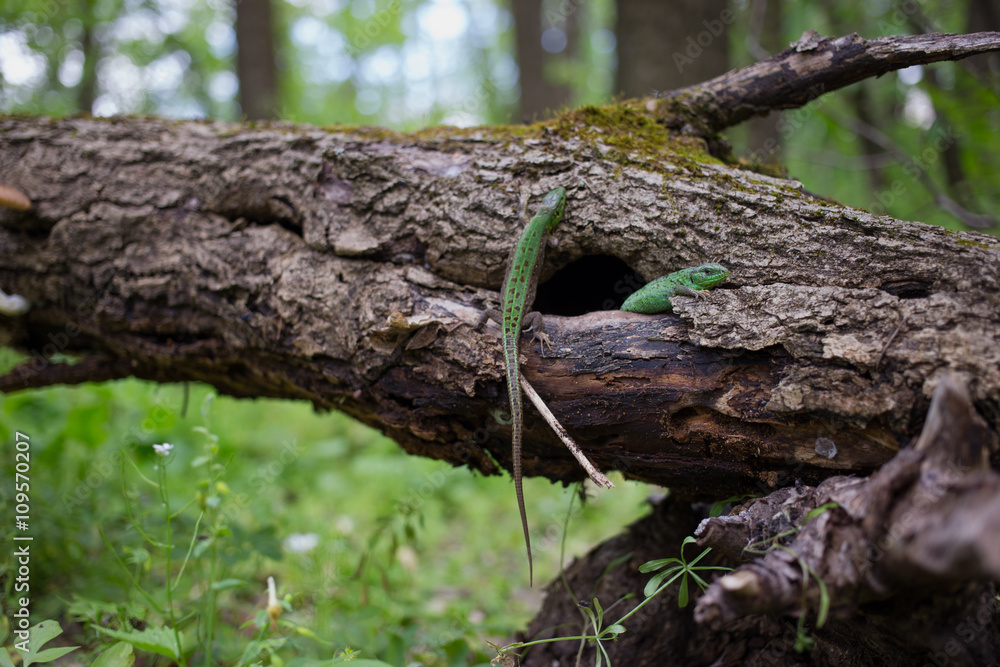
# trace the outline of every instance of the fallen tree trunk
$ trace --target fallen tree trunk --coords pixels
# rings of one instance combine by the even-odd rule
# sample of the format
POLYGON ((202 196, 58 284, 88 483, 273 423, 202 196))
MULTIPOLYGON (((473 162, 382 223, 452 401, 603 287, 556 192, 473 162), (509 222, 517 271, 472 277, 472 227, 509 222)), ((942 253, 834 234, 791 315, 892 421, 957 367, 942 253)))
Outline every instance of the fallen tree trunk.
MULTIPOLYGON (((495 303, 505 255, 519 228, 520 165, 530 161, 539 175, 536 195, 558 184, 570 187, 570 203, 549 266, 563 271, 540 290, 539 309, 564 315, 548 319, 556 350, 545 360, 526 344, 526 376, 598 466, 704 497, 782 485, 797 477, 814 482, 838 471, 871 472, 917 432, 940 369, 957 368, 968 377, 974 401, 995 425, 1000 393, 1000 243, 989 237, 882 218, 809 197, 785 181, 676 155, 669 140, 644 160, 648 170, 617 165, 599 143, 580 150, 579 135, 597 133, 610 116, 640 118, 628 109, 586 109, 561 119, 564 135, 544 126, 519 146, 500 130, 421 140, 281 127, 236 133, 227 125, 147 120, 3 120, 0 169, 35 202, 29 213, 5 212, 0 233, 0 286, 30 299, 32 310, 2 323, 4 340, 32 353, 29 362, 0 381, 2 390, 131 375, 161 381, 200 380, 233 395, 308 399, 321 409, 340 409, 386 432, 409 451, 496 473, 492 460, 509 461, 508 429, 492 416, 504 406, 501 357, 493 334, 470 328, 484 305, 495 303), (648 278, 707 259, 722 260, 731 270, 730 280, 701 300, 680 298, 673 315, 643 316, 604 310, 626 296, 633 269, 648 278), (74 367, 52 363, 55 351, 96 356, 74 367)), ((525 472, 568 481, 581 478, 579 467, 539 419, 528 413, 525 472)))

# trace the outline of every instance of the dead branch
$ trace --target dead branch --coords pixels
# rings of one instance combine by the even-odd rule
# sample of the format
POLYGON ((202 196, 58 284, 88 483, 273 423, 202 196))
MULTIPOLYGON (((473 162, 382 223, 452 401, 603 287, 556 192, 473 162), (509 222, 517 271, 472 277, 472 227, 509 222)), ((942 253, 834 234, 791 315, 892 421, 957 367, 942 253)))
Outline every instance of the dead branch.
POLYGON ((706 82, 664 94, 665 99, 679 101, 698 118, 709 132, 716 132, 738 124, 754 116, 764 116, 773 111, 801 107, 820 96, 866 79, 915 65, 960 59, 979 54, 1000 50, 1000 33, 944 34, 938 33, 865 39, 856 33, 836 38, 825 37, 810 29, 787 50, 754 64, 728 73, 706 82))

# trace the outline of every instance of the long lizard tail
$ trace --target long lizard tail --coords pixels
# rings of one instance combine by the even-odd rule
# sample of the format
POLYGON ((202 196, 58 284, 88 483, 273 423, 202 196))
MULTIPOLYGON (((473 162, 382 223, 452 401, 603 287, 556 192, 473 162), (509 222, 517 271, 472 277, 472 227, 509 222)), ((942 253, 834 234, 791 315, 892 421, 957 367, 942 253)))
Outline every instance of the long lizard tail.
POLYGON ((519 378, 520 372, 517 345, 517 338, 504 341, 505 354, 507 358, 507 379, 512 421, 512 452, 513 474, 516 493, 529 565, 529 586, 533 586, 533 564, 529 531, 524 501, 522 481, 522 462, 521 455, 523 420, 522 391, 519 378))

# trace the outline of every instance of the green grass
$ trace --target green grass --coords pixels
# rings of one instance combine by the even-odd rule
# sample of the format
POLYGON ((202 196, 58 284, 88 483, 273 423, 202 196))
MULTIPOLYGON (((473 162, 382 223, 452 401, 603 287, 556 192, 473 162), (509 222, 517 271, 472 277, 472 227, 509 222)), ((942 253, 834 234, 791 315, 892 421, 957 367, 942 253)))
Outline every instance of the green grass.
MULTIPOLYGON (((31 437, 31 623, 56 618, 67 631, 65 641, 84 646, 74 656, 84 665, 115 642, 107 633, 173 626, 168 617, 151 610, 151 601, 166 609, 166 518, 157 482, 160 471, 170 508, 172 602, 177 624, 185 631, 185 646, 213 633, 214 661, 196 646, 188 655, 188 664, 235 664, 254 639, 277 640, 255 659, 277 666, 302 657, 328 659, 347 649, 396 665, 485 665, 495 654, 486 640, 503 644, 532 617, 540 602, 542 585, 557 575, 562 524, 572 491, 541 480, 525 480, 539 585, 527 588, 527 567, 510 477, 485 478, 441 462, 409 456, 380 434, 340 414, 315 414, 308 403, 218 398, 209 386, 191 385, 187 413, 182 415, 183 386, 128 381, 0 394, 0 433, 7 453, 1 461, 3 506, 12 506, 15 430, 31 437), (266 580, 273 576, 285 608, 274 628, 266 621, 266 580), (288 547, 293 534, 309 535, 315 546, 299 553, 288 547), (164 442, 175 445, 165 469, 150 445, 164 442)), ((567 556, 579 555, 645 512, 646 486, 621 482, 617 489, 598 493, 570 523, 567 556)), ((8 555, 0 572, 6 603, 16 600, 8 555)), ((173 660, 140 650, 146 664, 172 664, 173 660)), ((11 521, 4 519, 0 531, 11 531, 11 521)))

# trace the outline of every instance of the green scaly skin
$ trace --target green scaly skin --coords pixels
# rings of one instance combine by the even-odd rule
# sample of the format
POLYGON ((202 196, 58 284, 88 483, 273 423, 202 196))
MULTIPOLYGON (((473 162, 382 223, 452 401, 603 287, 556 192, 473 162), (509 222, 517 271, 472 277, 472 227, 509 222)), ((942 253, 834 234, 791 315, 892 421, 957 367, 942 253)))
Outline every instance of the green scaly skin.
POLYGON ((527 311, 533 303, 544 258, 545 246, 549 236, 562 217, 566 202, 566 189, 560 187, 549 192, 545 197, 539 210, 529 222, 511 253, 502 290, 502 313, 488 311, 481 317, 477 328, 481 327, 487 318, 498 320, 502 326, 502 338, 512 422, 512 446, 513 476, 529 564, 529 585, 533 585, 533 564, 528 526, 523 496, 521 451, 523 422, 522 390, 520 385, 519 342, 523 324, 530 324, 534 337, 546 345, 548 339, 543 332, 541 313, 527 311))
POLYGON ((710 289, 727 278, 729 274, 729 270, 717 263, 707 263, 699 266, 681 270, 654 280, 628 297, 620 310, 637 313, 652 314, 672 311, 672 305, 670 298, 676 295, 691 296, 701 296, 701 291, 710 289))

